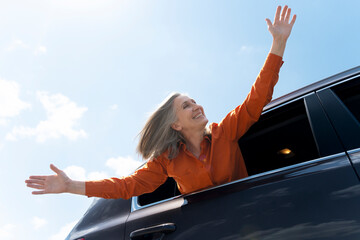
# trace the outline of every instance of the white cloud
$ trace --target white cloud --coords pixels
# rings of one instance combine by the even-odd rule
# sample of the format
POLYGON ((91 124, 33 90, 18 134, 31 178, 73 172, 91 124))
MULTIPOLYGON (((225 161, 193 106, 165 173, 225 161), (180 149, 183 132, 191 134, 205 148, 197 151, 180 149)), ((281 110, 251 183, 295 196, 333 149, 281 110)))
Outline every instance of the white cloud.
POLYGON ((39 46, 35 49, 34 54, 37 55, 46 54, 47 50, 48 49, 44 46, 39 46))
POLYGON ((2 226, 0 226, 0 239, 4 239, 9 240, 15 239, 15 230, 16 226, 12 224, 6 224, 2 226))
POLYGON ((106 165, 107 166, 115 170, 117 175, 120 176, 126 176, 130 174, 138 167, 144 162, 136 160, 135 160, 128 156, 129 157, 125 157, 111 158, 107 160, 106 165))
POLYGON ((240 48, 239 52, 237 53, 240 54, 246 53, 261 52, 262 50, 262 49, 258 47, 247 45, 242 45, 240 48))
POLYGON ((76 221, 69 223, 62 227, 59 231, 59 232, 53 235, 48 239, 51 240, 64 240, 78 221, 76 219, 76 221))
POLYGON ((32 225, 33 225, 35 230, 37 230, 46 225, 47 223, 47 221, 46 220, 35 216, 31 221, 32 225))
POLYGON ((64 169, 64 171, 71 179, 84 181, 85 179, 86 181, 86 170, 84 168, 77 166, 73 166, 75 165, 71 166, 70 166, 64 169))
POLYGON ((18 39, 15 40, 13 40, 5 49, 5 50, 10 52, 21 48, 21 49, 25 49, 29 50, 34 49, 34 54, 37 55, 46 54, 47 50, 48 49, 44 46, 42 45, 36 46, 38 47, 30 46, 29 45, 24 43, 22 40, 18 39))
POLYGON ((6 139, 12 141, 17 140, 18 137, 30 137, 34 136, 38 142, 43 142, 49 139, 57 139, 62 136, 66 137, 71 140, 75 140, 81 137, 86 137, 87 135, 84 130, 75 130, 74 128, 78 121, 87 110, 87 108, 83 107, 78 107, 75 102, 70 101, 67 97, 61 94, 55 94, 51 95, 46 92, 37 92, 37 96, 40 101, 45 109, 47 114, 47 119, 44 121, 40 121, 40 123, 34 128, 22 126, 14 127, 11 133, 7 133, 6 139))
POLYGON ((90 172, 87 177, 87 180, 97 180, 109 178, 109 176, 106 172, 100 171, 102 172, 90 172))
POLYGON ((118 105, 116 104, 114 104, 109 107, 111 110, 117 110, 118 109, 118 105))
POLYGON ((99 11, 110 10, 111 10, 120 5, 120 6, 124 7, 124 5, 125 1, 121 1, 109 0, 108 1, 96 0, 89 1, 85 0, 63 0, 61 1, 52 1, 52 5, 57 9, 61 10, 62 9, 70 9, 74 11, 71 11, 77 13, 80 11, 83 17, 83 15, 88 12, 94 12, 98 13, 99 11))
POLYGON ((20 88, 18 84, 17 83, 13 81, 9 81, 2 79, 0 79, 0 125, 4 125, 8 122, 7 118, 10 118, 19 115, 22 110, 30 108, 30 104, 22 101, 19 97, 20 92, 20 88))
POLYGON ((94 171, 96 172, 91 172, 87 174, 85 169, 79 166, 78 166, 72 165, 74 166, 70 166, 64 169, 64 171, 71 179, 84 181, 87 180, 97 180, 104 179, 109 177, 107 173, 105 172, 100 172, 94 171))
POLYGON ((3 125, 3 126, 6 125, 8 121, 4 119, 0 119, 0 126, 3 125))
POLYGON ((7 46, 5 50, 10 51, 12 51, 18 48, 28 48, 28 47, 23 41, 19 39, 16 39, 12 41, 8 47, 7 46))
MULTIPOLYGON (((111 158, 106 161, 106 166, 107 166, 114 170, 117 177, 126 176, 132 173, 137 168, 144 163, 143 161, 135 160, 129 156, 127 157, 123 157, 111 158)), ((88 180, 97 180, 109 178, 109 174, 103 171, 95 171, 87 173, 84 167, 76 166, 77 165, 72 165, 65 168, 64 171, 71 179, 83 181, 88 180)))

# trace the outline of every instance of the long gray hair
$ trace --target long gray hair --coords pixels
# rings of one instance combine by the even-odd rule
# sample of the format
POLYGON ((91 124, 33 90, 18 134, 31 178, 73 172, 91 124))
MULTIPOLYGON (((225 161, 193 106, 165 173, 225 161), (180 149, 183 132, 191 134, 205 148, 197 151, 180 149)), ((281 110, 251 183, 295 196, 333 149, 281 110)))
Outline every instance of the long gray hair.
POLYGON ((140 137, 139 142, 137 148, 138 153, 140 153, 144 159, 155 158, 161 155, 163 152, 168 151, 168 158, 171 159, 175 158, 178 154, 179 150, 179 143, 184 140, 181 133, 173 129, 171 126, 177 119, 174 106, 174 102, 175 98, 181 95, 180 93, 172 93, 161 103, 157 110, 151 114, 144 127, 140 133, 140 137))

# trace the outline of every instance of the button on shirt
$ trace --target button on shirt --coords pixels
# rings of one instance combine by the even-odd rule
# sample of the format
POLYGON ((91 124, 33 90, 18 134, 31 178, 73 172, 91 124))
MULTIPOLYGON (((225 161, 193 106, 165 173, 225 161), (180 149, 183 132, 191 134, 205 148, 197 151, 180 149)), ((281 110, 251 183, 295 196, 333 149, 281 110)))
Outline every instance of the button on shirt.
POLYGON ((236 180, 248 176, 245 164, 238 144, 238 140, 260 117, 263 107, 271 101, 273 89, 278 80, 278 74, 283 62, 281 57, 270 53, 267 58, 264 65, 244 102, 233 110, 219 123, 214 123, 210 124, 211 136, 205 136, 201 144, 201 153, 198 159, 191 152, 187 150, 185 143, 180 143, 178 156, 173 159, 168 158, 167 152, 165 152, 158 157, 150 160, 140 169, 130 176, 119 178, 113 178, 86 182, 86 195, 90 197, 94 196, 105 198, 123 198, 127 199, 131 197, 154 191, 159 186, 166 181, 167 177, 172 177, 177 183, 180 192, 184 194, 236 180))

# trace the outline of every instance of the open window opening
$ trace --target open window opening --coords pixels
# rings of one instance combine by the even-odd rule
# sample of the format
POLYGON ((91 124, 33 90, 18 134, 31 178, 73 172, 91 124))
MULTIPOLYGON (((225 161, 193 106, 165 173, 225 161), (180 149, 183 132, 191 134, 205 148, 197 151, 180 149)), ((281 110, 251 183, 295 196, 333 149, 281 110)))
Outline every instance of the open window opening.
POLYGON ((253 125, 245 135, 239 140, 239 144, 249 175, 252 175, 280 168, 299 163, 315 159, 320 157, 316 145, 308 118, 303 100, 299 100, 279 108, 271 111, 262 115, 257 123, 253 125))
POLYGON ((163 184, 154 191, 150 193, 143 194, 138 197, 138 204, 141 206, 147 205, 156 202, 176 196, 181 194, 180 193, 177 187, 177 185, 174 179, 170 177, 169 177, 164 184, 163 184))

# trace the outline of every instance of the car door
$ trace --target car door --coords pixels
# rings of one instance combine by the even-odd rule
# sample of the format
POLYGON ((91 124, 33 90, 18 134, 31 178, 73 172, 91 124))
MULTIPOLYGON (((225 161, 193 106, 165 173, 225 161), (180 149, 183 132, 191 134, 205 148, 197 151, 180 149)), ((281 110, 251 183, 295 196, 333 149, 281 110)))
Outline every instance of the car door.
POLYGON ((258 122, 238 141, 245 160, 248 171, 252 176, 237 181, 187 195, 174 197, 167 200, 139 207, 135 197, 133 201, 133 209, 126 224, 126 239, 146 239, 284 239, 360 239, 360 209, 356 207, 360 200, 360 196, 351 194, 352 189, 358 188, 359 182, 349 159, 316 94, 312 93, 304 97, 279 106, 263 114, 258 122))

